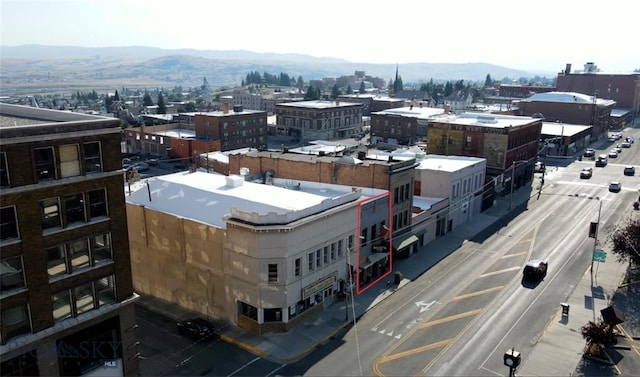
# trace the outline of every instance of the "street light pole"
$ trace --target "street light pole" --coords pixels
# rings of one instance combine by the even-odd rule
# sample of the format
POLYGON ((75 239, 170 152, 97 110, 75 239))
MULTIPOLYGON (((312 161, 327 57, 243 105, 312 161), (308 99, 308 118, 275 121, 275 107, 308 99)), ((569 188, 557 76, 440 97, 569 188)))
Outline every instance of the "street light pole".
POLYGON ((601 216, 602 202, 603 201, 599 198, 598 197, 599 202, 599 206, 598 215, 594 237, 594 244, 592 252, 591 266, 590 270, 591 274, 591 279, 593 282, 593 274, 594 260, 598 239, 598 234, 601 216))
POLYGON ((515 165, 515 161, 512 162, 511 174, 510 189, 509 206, 509 210, 513 209, 512 208, 512 198, 513 194, 514 178, 515 165))
POLYGON ((348 306, 349 300, 349 294, 352 294, 351 280, 352 280, 351 274, 350 255, 350 249, 348 246, 347 251, 347 277, 348 277, 346 290, 345 295, 345 321, 349 321, 349 304, 348 306))

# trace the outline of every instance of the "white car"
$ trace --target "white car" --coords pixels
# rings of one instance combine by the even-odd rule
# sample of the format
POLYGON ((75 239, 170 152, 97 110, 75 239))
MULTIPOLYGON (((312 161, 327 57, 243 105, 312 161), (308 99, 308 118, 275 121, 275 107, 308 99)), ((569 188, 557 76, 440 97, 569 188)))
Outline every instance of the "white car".
POLYGON ((618 156, 618 152, 614 149, 615 150, 611 150, 608 155, 609 158, 617 158, 618 156))

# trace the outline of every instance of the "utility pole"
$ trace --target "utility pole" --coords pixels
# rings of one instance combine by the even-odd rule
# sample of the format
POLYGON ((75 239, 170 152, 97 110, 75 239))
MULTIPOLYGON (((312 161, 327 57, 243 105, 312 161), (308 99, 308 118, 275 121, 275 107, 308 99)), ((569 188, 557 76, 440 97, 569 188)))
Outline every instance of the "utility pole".
POLYGON ((351 250, 348 246, 347 251, 347 276, 348 276, 346 289, 345 296, 345 321, 349 321, 349 306, 348 304, 350 299, 349 295, 353 293, 351 284, 352 278, 350 259, 350 250, 351 250))
POLYGON ((599 226, 601 217, 602 201, 600 198, 596 198, 599 200, 599 206, 598 215, 595 232, 594 237, 594 244, 592 252, 591 264, 591 268, 590 268, 592 283, 593 281, 593 275, 594 259, 597 246, 599 226))

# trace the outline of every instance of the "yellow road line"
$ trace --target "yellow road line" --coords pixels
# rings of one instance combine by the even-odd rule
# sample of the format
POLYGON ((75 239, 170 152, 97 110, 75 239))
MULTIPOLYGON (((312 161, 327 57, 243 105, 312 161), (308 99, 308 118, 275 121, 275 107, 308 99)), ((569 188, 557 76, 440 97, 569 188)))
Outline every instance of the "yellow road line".
POLYGON ((492 276, 500 274, 507 272, 516 271, 514 270, 519 270, 522 268, 519 266, 514 266, 516 267, 511 267, 506 269, 490 272, 480 275, 479 274, 479 278, 492 276))
POLYGON ((499 259, 509 258, 511 257, 515 257, 528 254, 528 251, 524 251, 526 252, 522 252, 516 253, 506 254, 500 257, 499 259))
POLYGON ((466 312, 450 316, 435 320, 423 323, 418 326, 418 328, 422 329, 438 325, 444 323, 463 318, 476 315, 484 309, 477 309, 475 310, 466 312))
POLYGON ((456 301, 461 300, 467 298, 478 296, 483 294, 490 293, 502 290, 505 286, 497 286, 495 287, 479 291, 466 294, 457 296, 452 298, 451 301, 456 301))
POLYGON ((406 351, 382 357, 377 360, 377 364, 380 364, 399 359, 417 354, 423 352, 438 348, 444 347, 453 341, 453 337, 452 339, 448 339, 416 348, 406 351))

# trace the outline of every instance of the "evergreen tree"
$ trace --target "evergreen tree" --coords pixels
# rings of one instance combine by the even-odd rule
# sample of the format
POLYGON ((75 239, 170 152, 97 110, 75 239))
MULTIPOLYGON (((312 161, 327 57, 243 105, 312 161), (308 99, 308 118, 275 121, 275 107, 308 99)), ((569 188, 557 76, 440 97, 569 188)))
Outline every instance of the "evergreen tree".
POLYGON ((453 86, 450 81, 447 81, 444 88, 444 97, 447 97, 453 93, 453 86))
POLYGON ((166 114, 166 102, 162 93, 160 92, 158 95, 158 104, 157 102, 158 108, 157 113, 160 114, 166 114))
POLYGON ((366 92, 365 84, 364 81, 362 81, 360 82, 359 93, 361 94, 366 92))
POLYGON ((297 83, 298 88, 301 90, 304 86, 304 81, 302 77, 303 76, 298 76, 297 83))
POLYGON ((486 77, 484 87, 491 87, 493 84, 493 80, 491 78, 490 74, 487 74, 486 77))
POLYGON ((340 90, 337 85, 338 84, 334 84, 332 88, 331 94, 331 98, 334 99, 335 99, 342 94, 340 90))
POLYGON ((154 104, 150 95, 146 90, 145 93, 143 97, 143 105, 146 106, 153 106, 154 104))
POLYGON ((353 94, 353 91, 350 85, 351 84, 349 84, 346 91, 346 94, 350 95, 353 94))
POLYGON ((114 101, 120 101, 120 99, 119 94, 117 89, 115 92, 115 94, 113 98, 114 101))

